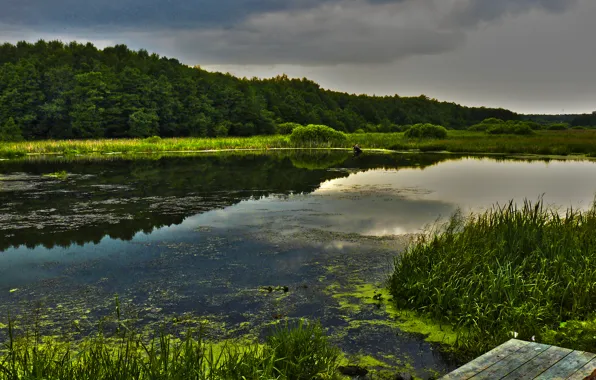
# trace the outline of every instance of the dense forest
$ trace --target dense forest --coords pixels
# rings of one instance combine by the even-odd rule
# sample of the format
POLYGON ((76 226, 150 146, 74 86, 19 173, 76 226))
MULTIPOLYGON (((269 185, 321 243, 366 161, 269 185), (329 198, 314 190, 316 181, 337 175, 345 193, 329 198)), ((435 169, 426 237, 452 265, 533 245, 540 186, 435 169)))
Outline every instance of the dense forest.
POLYGON ((143 137, 157 135, 165 137, 180 136, 244 136, 276 133, 278 125, 285 122, 305 124, 324 124, 345 132, 362 131, 387 132, 400 130, 400 126, 418 123, 432 123, 455 129, 462 129, 488 118, 517 121, 521 116, 505 109, 473 108, 427 98, 423 95, 416 97, 354 95, 321 89, 319 85, 307 79, 291 79, 284 75, 269 79, 240 79, 228 74, 214 73, 185 65, 174 59, 151 54, 144 50, 132 51, 122 44, 100 50, 91 44, 68 43, 41 40, 36 43, 19 42, 15 45, 6 43, 0 46, 0 140, 16 140, 143 137))

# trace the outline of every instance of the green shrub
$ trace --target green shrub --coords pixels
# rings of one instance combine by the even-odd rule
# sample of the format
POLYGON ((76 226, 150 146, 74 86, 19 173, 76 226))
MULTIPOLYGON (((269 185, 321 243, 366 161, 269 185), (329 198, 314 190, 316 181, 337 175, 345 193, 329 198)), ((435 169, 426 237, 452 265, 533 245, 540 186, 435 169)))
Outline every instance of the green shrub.
POLYGON ((489 124, 487 125, 502 124, 506 122, 502 120, 497 118, 487 118, 482 121, 481 124, 489 124))
POLYGON ((418 124, 414 125, 407 130, 404 135, 408 138, 447 138, 447 130, 442 126, 435 125, 426 123, 428 124, 418 124))
POLYGON ((575 130, 586 130, 586 128, 581 126, 574 126, 570 129, 575 130))
POLYGON ((363 134, 366 132, 361 128, 359 129, 358 129, 355 131, 353 132, 356 134, 363 134))
POLYGON ((525 123, 521 122, 510 122, 503 124, 490 126, 490 127, 486 129, 486 132, 490 134, 509 134, 526 135, 530 135, 534 133, 531 127, 525 123))
POLYGON ((291 134, 294 129, 298 127, 302 127, 302 125, 297 123, 289 122, 285 122, 287 123, 282 123, 277 125, 276 128, 276 133, 278 134, 287 135, 291 134))
POLYGON ((346 136, 343 132, 337 131, 325 125, 314 125, 312 124, 307 126, 303 126, 295 128, 290 136, 290 141, 295 144, 312 145, 318 145, 322 144, 335 145, 341 144, 347 140, 346 136))
POLYGON ((471 126, 467 129, 470 131, 485 131, 491 126, 487 124, 476 124, 471 126))
POLYGON ((468 130, 473 131, 485 131, 488 129, 492 127, 501 125, 505 123, 503 120, 494 118, 488 118, 477 124, 473 125, 468 128, 468 130))
POLYGON ((162 140, 160 136, 153 136, 151 137, 145 138, 143 141, 147 143, 152 143, 152 144, 161 142, 162 140))
POLYGON ((550 131, 558 131, 565 130, 569 129, 569 125, 565 123, 555 123, 557 124, 552 124, 546 128, 550 131))
POLYGON ((544 129, 544 127, 543 125, 536 122, 530 121, 526 121, 525 124, 526 124, 533 130, 540 130, 544 129))

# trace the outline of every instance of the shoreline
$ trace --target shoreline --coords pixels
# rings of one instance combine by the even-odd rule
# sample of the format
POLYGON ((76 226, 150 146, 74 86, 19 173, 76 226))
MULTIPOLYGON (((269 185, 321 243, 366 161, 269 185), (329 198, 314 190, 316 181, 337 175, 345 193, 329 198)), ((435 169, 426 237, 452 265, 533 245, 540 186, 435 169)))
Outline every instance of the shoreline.
MULTIPOLYGON (((24 155, 16 157, 0 157, 0 161, 7 161, 31 158, 41 158, 45 157, 58 158, 68 157, 73 158, 99 157, 106 156, 116 156, 129 157, 137 155, 143 156, 160 155, 196 155, 214 153, 252 152, 260 154, 279 151, 340 151, 351 152, 352 148, 322 147, 280 147, 278 148, 235 148, 213 149, 183 150, 172 150, 122 151, 101 151, 81 153, 74 154, 61 152, 41 152, 25 153, 24 155)), ((500 157, 510 159, 523 159, 569 161, 596 161, 596 157, 585 154, 558 155, 552 154, 512 153, 481 152, 469 151, 456 152, 450 151, 433 151, 416 149, 406 150, 397 150, 378 148, 371 148, 369 149, 363 149, 363 153, 384 154, 429 154, 453 156, 500 157)))
POLYGON ((527 158, 565 159, 581 159, 590 160, 596 158, 596 131, 591 130, 554 132, 550 131, 543 131, 531 136, 499 135, 488 135, 482 132, 458 131, 450 130, 446 139, 410 139, 405 137, 403 133, 381 133, 347 134, 347 141, 332 143, 311 143, 295 144, 290 141, 288 135, 275 135, 244 137, 198 138, 187 137, 179 138, 117 139, 82 140, 47 140, 0 143, 0 159, 15 159, 33 156, 67 156, 151 154, 158 153, 172 154, 195 153, 286 151, 299 150, 326 150, 351 151, 353 145, 359 144, 365 152, 394 153, 430 153, 434 154, 496 156, 527 158))

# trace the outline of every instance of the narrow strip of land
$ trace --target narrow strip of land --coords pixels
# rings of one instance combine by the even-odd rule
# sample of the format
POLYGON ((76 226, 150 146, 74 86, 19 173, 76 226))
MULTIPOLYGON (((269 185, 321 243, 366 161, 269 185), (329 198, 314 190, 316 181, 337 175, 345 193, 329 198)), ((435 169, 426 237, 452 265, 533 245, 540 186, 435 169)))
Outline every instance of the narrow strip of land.
POLYGON ((460 131, 449 131, 448 137, 440 139, 416 139, 406 138, 403 133, 372 133, 348 134, 346 141, 326 143, 317 142, 309 143, 294 143, 285 135, 278 135, 243 137, 205 138, 159 138, 137 139, 62 140, 29 141, 8 143, 0 143, 0 158, 13 158, 43 154, 75 155, 117 153, 127 154, 134 153, 179 152, 286 149, 294 148, 332 148, 351 149, 354 144, 359 144, 364 150, 377 149, 396 151, 447 152, 456 153, 483 154, 535 155, 596 157, 596 130, 569 130, 567 131, 542 131, 529 136, 503 135, 488 135, 482 132, 460 131))

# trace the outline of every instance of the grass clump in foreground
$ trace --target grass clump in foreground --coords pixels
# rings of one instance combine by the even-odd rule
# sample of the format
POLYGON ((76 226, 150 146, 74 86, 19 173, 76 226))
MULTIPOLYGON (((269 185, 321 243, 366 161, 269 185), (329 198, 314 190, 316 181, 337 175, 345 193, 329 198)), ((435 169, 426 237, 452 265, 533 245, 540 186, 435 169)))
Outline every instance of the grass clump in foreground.
POLYGON ((337 369, 340 359, 340 351, 329 344, 321 325, 300 323, 296 326, 279 328, 262 344, 242 345, 238 344, 210 345, 203 339, 201 334, 189 331, 181 340, 163 332, 149 342, 126 329, 117 337, 108 338, 100 333, 76 344, 59 341, 53 338, 42 338, 35 334, 16 337, 13 322, 8 324, 8 340, 0 350, 0 380, 36 379, 88 380, 117 379, 204 380, 271 379, 302 380, 311 379, 338 379, 337 369))
POLYGON ((534 336, 536 341, 596 352, 596 321, 593 314, 596 310, 596 206, 585 212, 570 209, 563 215, 552 209, 546 209, 541 199, 534 204, 527 202, 519 207, 512 203, 502 207, 495 207, 481 214, 465 218, 457 212, 442 229, 422 236, 396 259, 394 272, 390 279, 390 289, 398 308, 414 310, 451 325, 462 332, 454 346, 455 351, 465 359, 480 354, 517 335, 519 339, 531 340, 534 336))

